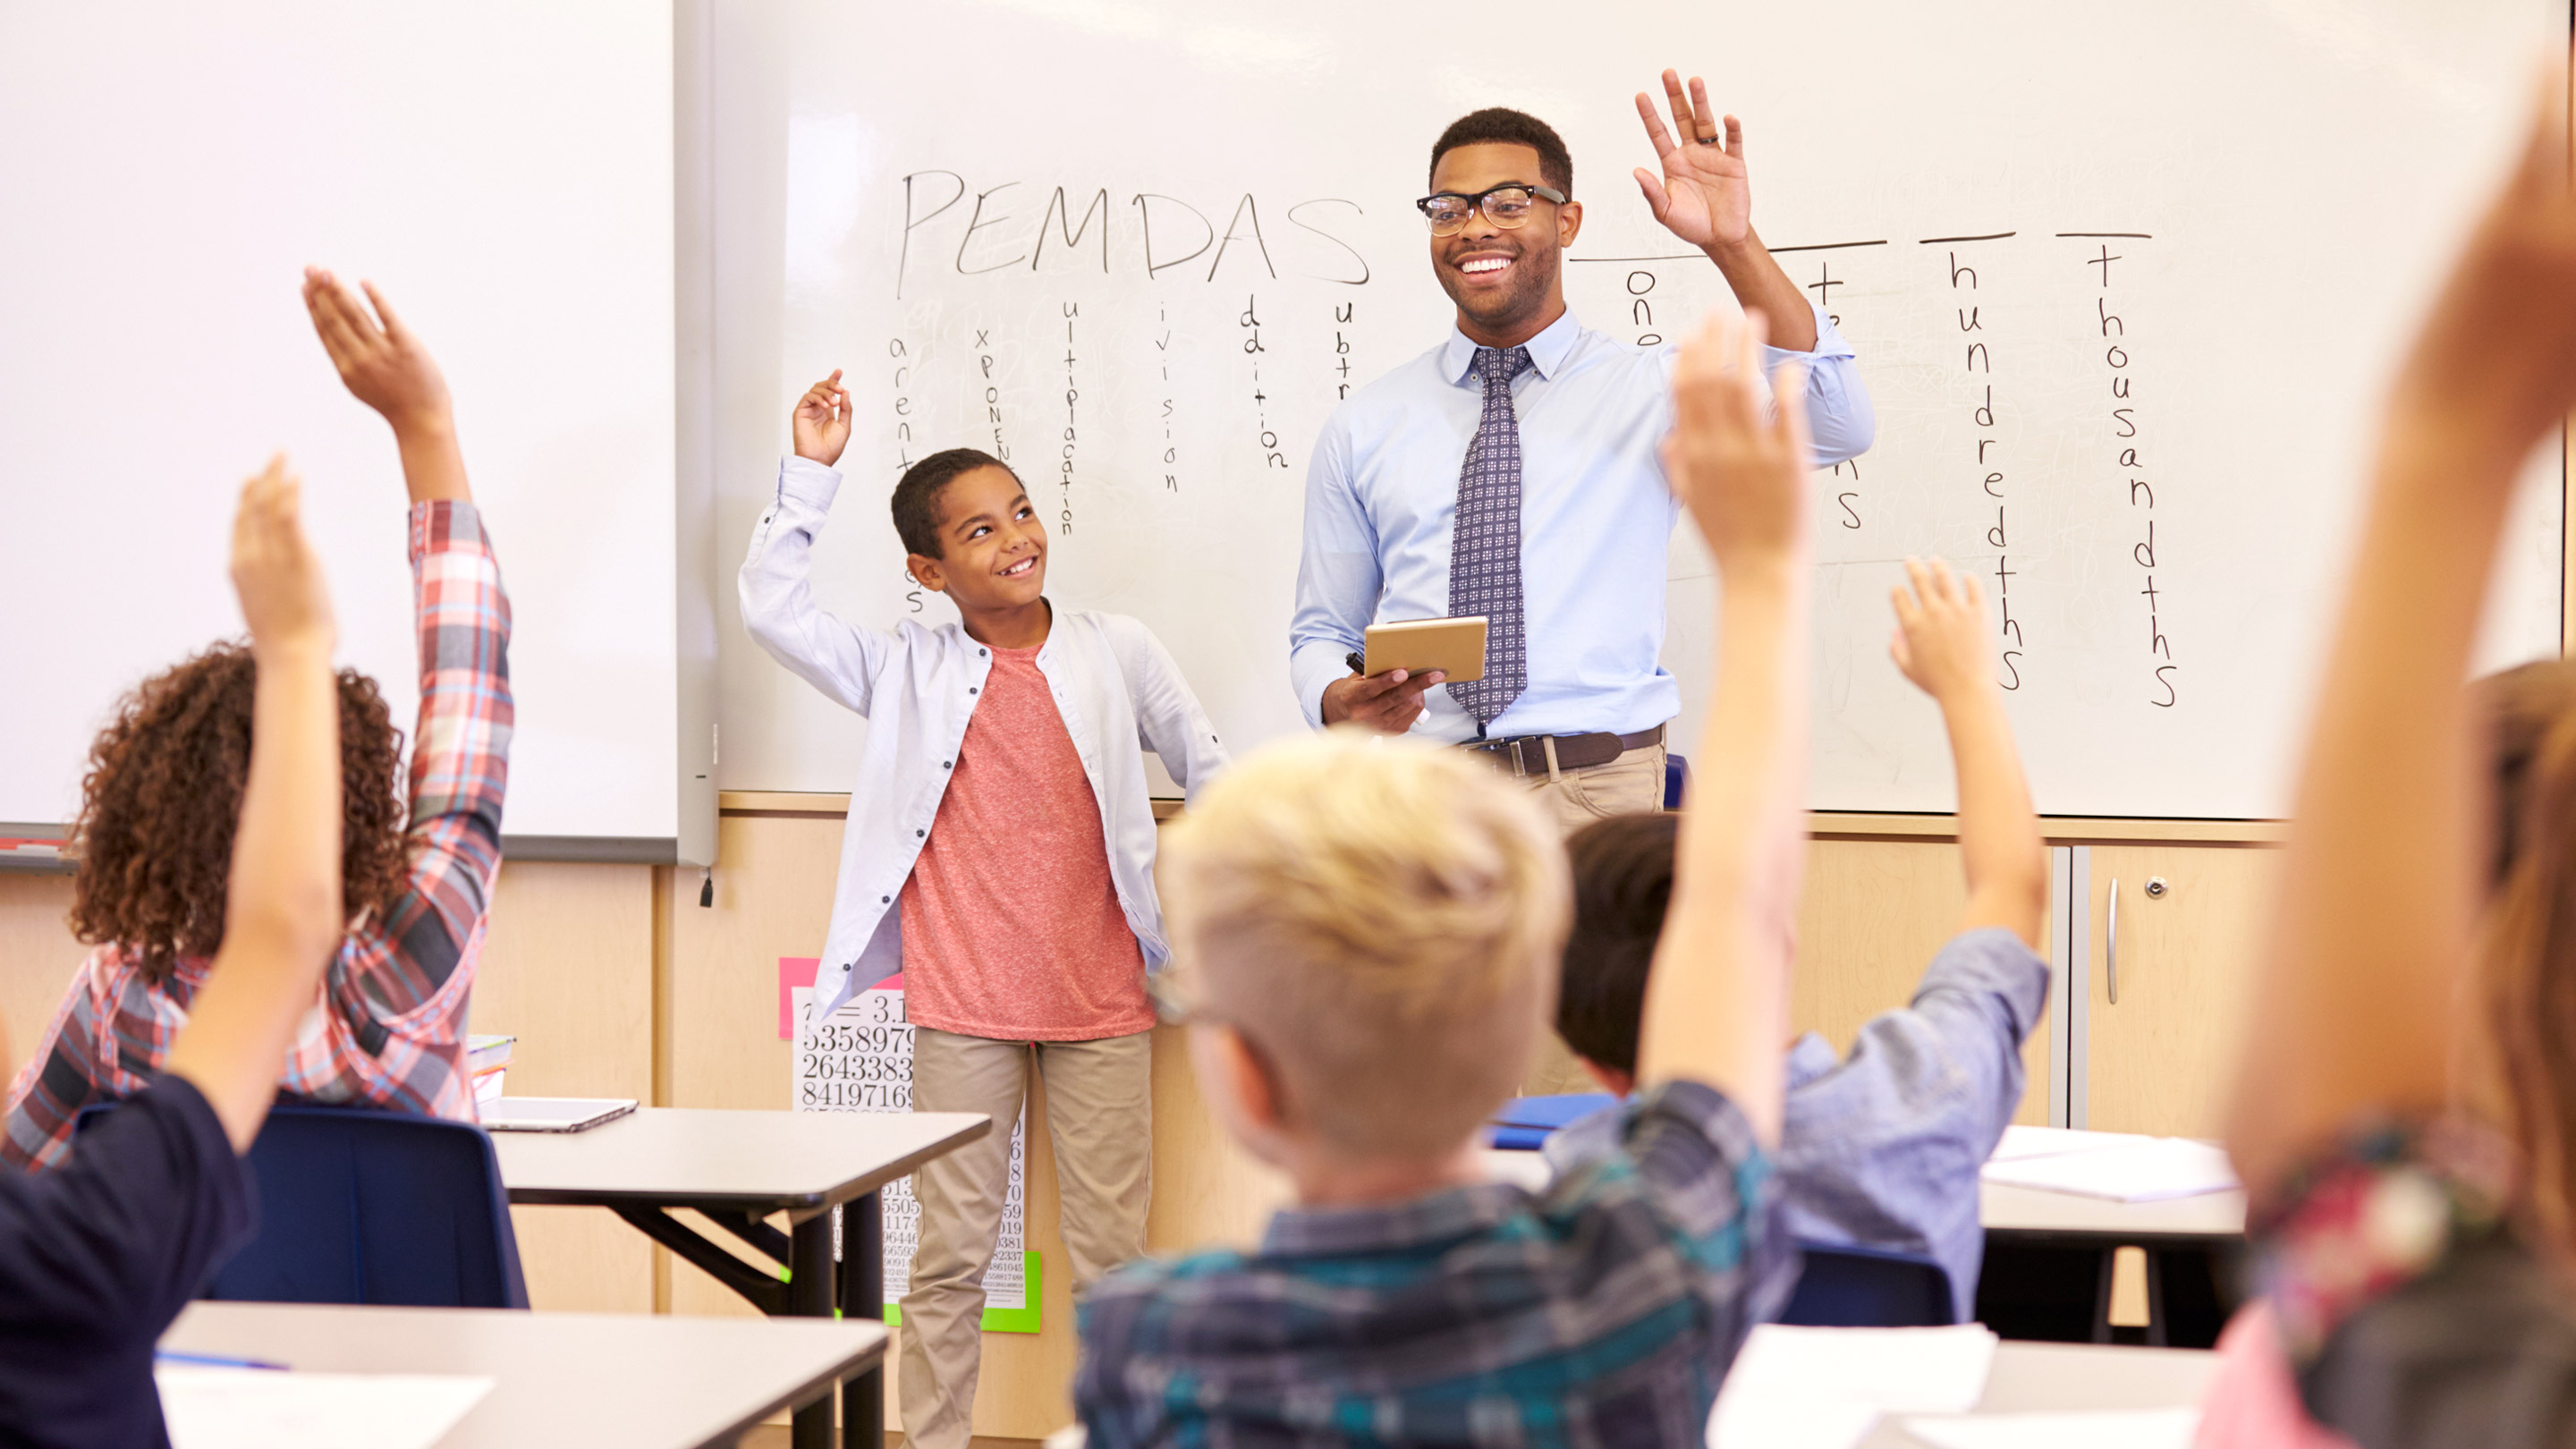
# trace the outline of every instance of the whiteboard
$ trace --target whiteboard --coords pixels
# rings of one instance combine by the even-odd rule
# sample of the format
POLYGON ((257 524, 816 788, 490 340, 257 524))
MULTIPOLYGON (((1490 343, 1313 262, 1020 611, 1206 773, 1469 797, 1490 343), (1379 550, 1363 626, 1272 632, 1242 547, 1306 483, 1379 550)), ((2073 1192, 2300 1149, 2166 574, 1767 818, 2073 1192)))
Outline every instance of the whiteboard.
POLYGON ((342 661, 374 674, 408 736, 418 700, 402 482, 389 430, 343 391, 304 318, 297 291, 307 261, 377 281, 434 349, 452 389, 466 461, 512 596, 517 724, 505 825, 510 834, 669 843, 679 828, 675 642, 672 23, 669 4, 632 0, 349 5, 328 0, 87 5, 0 0, 0 381, 0 576, 8 580, 10 626, 0 630, 0 822, 61 823, 75 813, 83 752, 120 692, 240 625, 223 570, 236 486, 275 448, 291 452, 339 612, 342 661))
MULTIPOLYGON (((1668 63, 1706 72, 1714 99, 1746 120, 1757 227, 1855 345, 1881 421, 1873 451, 1816 481, 1815 806, 1936 811, 1953 803, 1939 718, 1887 662, 1888 593, 1907 554, 1944 554, 2008 590, 2014 631, 1995 653, 2042 810, 2062 815, 2277 816, 2355 513, 2377 396, 2440 264, 2507 151, 2565 10, 2537 1, 2278 0, 2127 7, 2049 3, 1628 6, 1618 24, 1583 24, 1561 6, 1494 0, 1463 26, 1455 8, 1401 0, 1244 10, 1164 0, 962 0, 932 7, 813 4, 789 26, 781 395, 845 366, 859 422, 816 584, 827 606, 867 623, 954 617, 906 580, 883 498, 906 459, 959 443, 1007 453, 1056 532, 1049 593, 1062 604, 1134 613, 1166 640, 1235 747, 1304 728, 1288 685, 1286 640, 1309 450, 1341 393, 1440 343, 1450 324, 1416 213, 1431 141, 1451 118, 1488 103, 1529 108, 1567 136, 1587 217, 1567 270, 1570 303, 1584 323, 1637 346, 1680 335, 1727 295, 1714 269, 1655 226, 1626 171, 1652 159, 1628 98, 1668 63)), ((760 708, 730 707, 727 785, 845 790, 865 726, 774 670, 760 708)), ((2555 445, 2533 464, 2486 648, 2495 663, 2557 650, 2560 463, 2555 445)), ((1682 681, 1684 749, 1705 708, 1713 585, 1686 529, 1673 545, 1666 664, 1682 681)), ((725 525, 743 538, 772 480, 726 479, 725 525)))

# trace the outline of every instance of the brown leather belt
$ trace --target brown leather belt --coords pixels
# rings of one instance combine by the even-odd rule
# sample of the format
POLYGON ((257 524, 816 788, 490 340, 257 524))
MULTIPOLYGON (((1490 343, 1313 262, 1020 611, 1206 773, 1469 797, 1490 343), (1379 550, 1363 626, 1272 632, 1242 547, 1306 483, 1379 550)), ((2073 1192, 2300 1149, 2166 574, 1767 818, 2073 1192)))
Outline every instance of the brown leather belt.
POLYGON ((1496 766, 1518 776, 1555 776, 1562 772, 1611 763, 1627 751, 1661 744, 1665 738, 1665 726, 1625 735, 1593 733, 1552 736, 1527 736, 1463 742, 1459 748, 1488 757, 1496 766))

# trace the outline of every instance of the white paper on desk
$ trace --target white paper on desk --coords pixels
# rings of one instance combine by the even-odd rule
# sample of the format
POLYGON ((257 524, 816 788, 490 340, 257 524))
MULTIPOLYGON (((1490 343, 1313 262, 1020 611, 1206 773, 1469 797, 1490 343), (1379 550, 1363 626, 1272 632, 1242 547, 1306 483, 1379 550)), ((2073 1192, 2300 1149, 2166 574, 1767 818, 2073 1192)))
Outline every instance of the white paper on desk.
POLYGON ((2063 1449, 2067 1445, 2088 1449, 2191 1449, 2201 1413, 2195 1406, 2145 1410, 2042 1412, 1935 1418, 1908 1417, 1903 1424, 1908 1433, 1937 1449, 2063 1449))
POLYGON ((2033 1188, 2130 1203, 2180 1198, 2232 1190, 2240 1185, 2224 1150, 2211 1144, 2176 1138, 2162 1138, 2131 1146, 2006 1162, 1989 1162, 1980 1173, 1985 1182, 2033 1188))
POLYGON ((2098 1132, 2076 1129, 2014 1124, 2005 1127, 2002 1137, 1988 1162, 2005 1162, 2141 1145, 2157 1139, 2143 1134, 2098 1132))
POLYGON ((1752 1330, 1721 1390, 1709 1427, 1710 1449, 1846 1449, 1862 1440, 1882 1413, 1964 1413, 1980 1402, 1996 1350, 1997 1336, 1978 1324, 1939 1328, 1824 1328, 1761 1324, 1752 1330))
POLYGON ((321 1373, 160 1364, 154 1371, 172 1449, 339 1449, 359 1434, 372 1449, 430 1449, 488 1394, 495 1381, 487 1377, 321 1373))

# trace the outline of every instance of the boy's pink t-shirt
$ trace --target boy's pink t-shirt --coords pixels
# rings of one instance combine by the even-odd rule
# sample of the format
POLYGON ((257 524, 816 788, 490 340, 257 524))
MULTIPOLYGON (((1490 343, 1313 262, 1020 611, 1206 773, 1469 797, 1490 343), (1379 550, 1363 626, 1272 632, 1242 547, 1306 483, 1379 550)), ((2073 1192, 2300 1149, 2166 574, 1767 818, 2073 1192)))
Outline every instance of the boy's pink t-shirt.
POLYGON ((900 899, 907 1018, 937 1030, 1003 1040, 1090 1040, 1142 1032, 1155 1023, 1138 942, 1123 913, 1112 882, 1099 804, 1036 657, 1039 650, 997 649, 940 805, 900 899))

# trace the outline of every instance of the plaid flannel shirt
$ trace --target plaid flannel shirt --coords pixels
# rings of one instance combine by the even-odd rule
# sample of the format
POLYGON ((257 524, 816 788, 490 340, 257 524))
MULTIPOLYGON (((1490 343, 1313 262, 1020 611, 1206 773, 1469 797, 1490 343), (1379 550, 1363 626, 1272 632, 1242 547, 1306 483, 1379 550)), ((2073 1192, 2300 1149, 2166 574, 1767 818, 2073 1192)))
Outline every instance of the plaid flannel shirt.
POLYGON ((1211 1447, 1418 1442, 1515 1447, 1699 1445, 1721 1379, 1752 1323, 1776 1309, 1794 1280, 1796 1257, 1771 1229, 1774 1195, 1770 1165, 1743 1116, 1717 1091, 1683 1081, 1650 1092, 1630 1109, 1621 1148, 1576 1169, 1538 1196, 1501 1182, 1458 1188, 1395 1206, 1277 1213, 1258 1253, 1214 1252, 1131 1265, 1100 1281, 1082 1307, 1075 1401, 1092 1449, 1169 1444, 1211 1447))
MULTIPOLYGON (((513 711, 507 664, 511 610, 477 509, 468 502, 414 504, 408 520, 420 659, 420 711, 412 745, 408 883, 386 911, 368 914, 348 932, 286 1054, 280 1090, 315 1101, 363 1102, 469 1122, 476 1116, 463 1048, 468 1006, 500 853, 500 829, 513 711)), ((183 959, 164 983, 149 981, 134 954, 111 942, 87 957, 40 1045, 11 1088, 0 1161, 40 1170, 66 1160, 78 1112, 92 1102, 128 1097, 150 1086, 211 967, 205 959, 183 959)))

